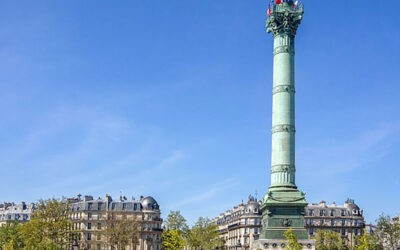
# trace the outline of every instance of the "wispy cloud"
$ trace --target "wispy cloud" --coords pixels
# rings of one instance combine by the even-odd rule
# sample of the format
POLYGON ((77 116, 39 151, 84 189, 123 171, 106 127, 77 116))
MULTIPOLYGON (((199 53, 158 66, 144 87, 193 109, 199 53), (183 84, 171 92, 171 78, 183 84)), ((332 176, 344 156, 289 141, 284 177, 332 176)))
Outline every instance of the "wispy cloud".
POLYGON ((199 193, 191 196, 188 198, 173 203, 173 205, 167 206, 170 209, 175 209, 194 204, 210 199, 218 195, 219 193, 224 192, 235 185, 235 180, 231 178, 228 178, 221 182, 216 184, 210 188, 199 193))
POLYGON ((344 141, 335 140, 318 145, 310 148, 300 148, 297 155, 299 156, 297 163, 303 168, 316 170, 314 174, 320 174, 322 173, 327 175, 345 173, 364 166, 369 163, 381 159, 391 152, 391 147, 394 142, 399 139, 400 131, 400 123, 392 123, 383 125, 373 130, 348 138, 344 141))

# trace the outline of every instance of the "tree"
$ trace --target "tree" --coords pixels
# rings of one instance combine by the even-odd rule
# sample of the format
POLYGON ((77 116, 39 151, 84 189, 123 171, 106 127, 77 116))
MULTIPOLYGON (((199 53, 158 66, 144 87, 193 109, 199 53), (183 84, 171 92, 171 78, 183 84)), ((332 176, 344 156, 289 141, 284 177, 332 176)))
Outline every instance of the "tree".
POLYGON ((339 233, 331 231, 318 230, 317 232, 316 239, 316 249, 323 250, 339 250, 346 249, 346 246, 344 245, 339 233))
POLYGON ((186 239, 189 231, 189 229, 186 223, 186 219, 180 214, 180 211, 171 211, 168 216, 164 224, 164 231, 162 237, 162 243, 163 249, 179 249, 183 248, 186 243, 186 239))
POLYGON ((172 250, 183 249, 186 243, 185 240, 178 230, 165 230, 162 235, 162 249, 168 250, 172 250))
POLYGON ((139 235, 139 224, 136 216, 132 215, 128 217, 125 214, 116 212, 107 212, 102 233, 105 238, 107 246, 111 247, 111 249, 126 249, 127 246, 132 245, 136 245, 138 241, 139 235))
POLYGON ((22 249, 24 245, 23 240, 20 233, 21 227, 21 225, 15 222, 11 222, 6 224, 1 227, 0 228, 0 249, 9 250, 18 249, 22 249))
POLYGON ((72 230, 72 224, 69 219, 69 204, 64 198, 60 200, 53 198, 54 199, 41 200, 36 204, 37 209, 32 213, 30 221, 22 225, 21 231, 21 235, 24 240, 27 249, 58 249, 65 248, 65 246, 71 246, 78 233, 72 230))
POLYGON ((291 228, 285 232, 284 235, 284 236, 286 239, 287 240, 285 249, 292 250, 302 250, 303 247, 302 246, 299 242, 298 244, 298 239, 296 235, 293 232, 292 228, 291 228))
POLYGON ((188 226, 186 223, 186 219, 181 215, 180 211, 170 211, 166 220, 164 224, 165 224, 165 228, 168 230, 178 230, 180 234, 185 234, 188 230, 188 226))
POLYGON ((387 248, 392 249, 396 249, 400 247, 400 226, 399 224, 394 222, 392 218, 390 216, 386 216, 382 214, 378 219, 377 222, 377 235, 379 236, 379 240, 381 244, 387 248))
POLYGON ((374 235, 368 235, 365 229, 363 235, 359 238, 356 239, 356 244, 355 249, 358 250, 372 250, 379 249, 379 246, 377 237, 374 235))
POLYGON ((218 226, 214 223, 212 223, 210 219, 206 218, 200 217, 196 223, 192 228, 188 236, 188 240, 189 246, 197 250, 209 250, 218 248, 223 246, 223 240, 219 236, 218 230, 218 226))

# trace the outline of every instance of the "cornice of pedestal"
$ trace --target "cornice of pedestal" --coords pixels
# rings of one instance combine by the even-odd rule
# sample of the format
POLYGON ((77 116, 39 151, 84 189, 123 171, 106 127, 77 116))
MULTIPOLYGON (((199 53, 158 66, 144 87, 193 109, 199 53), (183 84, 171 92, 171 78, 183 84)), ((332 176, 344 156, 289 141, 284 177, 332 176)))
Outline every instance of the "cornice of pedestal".
POLYGON ((285 2, 285 3, 280 4, 273 6, 270 16, 267 20, 266 28, 268 33, 272 33, 274 37, 278 35, 286 34, 291 36, 295 36, 299 25, 301 22, 303 15, 303 6, 292 6, 285 2))

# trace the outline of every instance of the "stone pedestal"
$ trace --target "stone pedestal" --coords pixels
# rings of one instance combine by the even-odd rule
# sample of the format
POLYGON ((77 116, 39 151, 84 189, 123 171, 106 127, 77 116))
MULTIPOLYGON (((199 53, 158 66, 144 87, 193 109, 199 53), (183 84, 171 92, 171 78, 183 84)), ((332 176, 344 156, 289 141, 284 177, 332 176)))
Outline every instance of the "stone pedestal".
POLYGON ((265 197, 261 206, 261 210, 263 214, 262 219, 263 230, 260 235, 260 239, 284 239, 283 235, 288 229, 292 228, 293 232, 297 237, 299 239, 303 240, 308 239, 308 234, 305 228, 305 222, 304 217, 307 204, 305 200, 305 194, 296 190, 288 191, 269 191, 265 197))

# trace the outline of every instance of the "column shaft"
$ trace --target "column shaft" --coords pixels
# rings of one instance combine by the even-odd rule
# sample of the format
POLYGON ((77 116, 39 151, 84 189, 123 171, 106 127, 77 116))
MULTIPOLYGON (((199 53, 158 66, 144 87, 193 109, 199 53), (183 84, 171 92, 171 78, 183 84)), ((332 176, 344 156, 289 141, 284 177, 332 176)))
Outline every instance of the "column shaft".
POLYGON ((279 34, 274 37, 274 52, 273 75, 273 96, 272 129, 272 144, 271 167, 271 188, 278 187, 285 187, 296 188, 295 183, 295 97, 294 64, 294 36, 287 34, 279 34))

